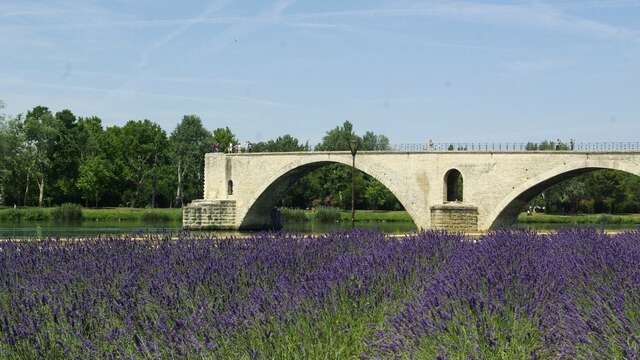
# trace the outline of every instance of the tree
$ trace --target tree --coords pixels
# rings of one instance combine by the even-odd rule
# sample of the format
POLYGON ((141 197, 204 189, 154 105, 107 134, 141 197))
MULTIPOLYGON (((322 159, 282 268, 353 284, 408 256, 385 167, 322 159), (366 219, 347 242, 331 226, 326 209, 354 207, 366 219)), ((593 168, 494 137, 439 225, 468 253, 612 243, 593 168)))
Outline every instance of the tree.
POLYGON ((373 180, 369 182, 365 190, 365 196, 367 207, 368 209, 379 210, 399 210, 402 208, 399 203, 395 197, 383 184, 378 181, 373 180))
POLYGON ((348 151, 349 149, 350 142, 355 139, 357 141, 361 142, 361 139, 353 132, 353 125, 349 121, 345 121, 342 126, 339 126, 327 132, 323 138, 322 142, 316 146, 316 150, 321 151, 348 151))
POLYGON ((307 143, 303 144, 296 138, 288 134, 280 136, 274 140, 270 140, 266 142, 261 142, 251 145, 250 152, 287 152, 308 151, 309 147, 307 143))
POLYGON ((187 195, 187 200, 193 200, 202 189, 201 185, 203 172, 204 155, 210 147, 211 135, 204 127, 200 118, 195 115, 185 115, 172 133, 169 140, 171 145, 171 155, 176 168, 176 206, 182 207, 185 197, 184 187, 188 188, 187 195))
POLYGON ((93 116, 94 117, 80 118, 77 121, 77 130, 76 143, 79 155, 76 181, 75 185, 80 191, 80 197, 87 202, 92 201, 95 207, 98 207, 100 201, 110 189, 112 190, 117 187, 118 182, 114 173, 114 168, 113 161, 108 160, 105 154, 105 133, 102 126, 102 122, 100 118, 93 116))
MULTIPOLYGON (((4 205, 5 199, 5 185, 9 178, 11 173, 9 166, 13 155, 11 145, 11 133, 9 129, 9 126, 6 122, 6 116, 1 112, 0 113, 0 205, 4 205)), ((4 104, 0 99, 0 111, 4 109, 4 104)))
POLYGON ((78 133, 77 146, 79 149, 80 162, 87 158, 102 154, 104 153, 104 130, 102 126, 102 122, 100 118, 95 116, 84 118, 79 118, 77 122, 78 133))
POLYGON ((390 150, 390 144, 389 140, 386 136, 382 135, 378 135, 368 130, 362 138, 361 145, 361 150, 372 151, 379 151, 390 150))
POLYGON ((122 196, 129 198, 128 202, 129 206, 134 207, 140 204, 146 189, 150 187, 150 205, 155 208, 158 185, 159 169, 161 164, 166 161, 168 142, 166 134, 159 125, 146 119, 139 121, 130 120, 121 128, 109 128, 105 134, 105 141, 109 142, 109 147, 115 149, 115 153, 109 154, 109 159, 115 159, 117 170, 127 187, 133 187, 133 191, 125 189, 122 196))
POLYGON ((108 161, 101 157, 96 155, 84 159, 79 168, 79 175, 77 181, 77 187, 84 193, 83 197, 88 201, 93 200, 95 207, 98 207, 98 203, 102 195, 110 185, 114 175, 111 173, 108 161))
POLYGON ((49 192, 54 203, 62 203, 66 201, 76 202, 80 200, 78 189, 76 185, 81 157, 80 141, 80 134, 77 119, 70 110, 66 109, 55 113, 55 125, 57 134, 57 138, 53 148, 51 182, 51 189, 49 192))
MULTIPOLYGON (((53 161, 54 151, 56 147, 58 139, 58 129, 56 125, 56 120, 49 110, 49 109, 43 106, 37 106, 27 113, 24 124, 27 146, 32 153, 34 164, 33 168, 28 171, 34 173, 39 188, 38 206, 43 206, 45 185, 50 174, 53 161)), ((28 180, 27 182, 27 192, 28 190, 28 180)))
POLYGON ((603 170, 599 170, 593 172, 587 180, 585 185, 589 190, 588 192, 595 201, 595 211, 602 212, 608 212, 612 213, 616 212, 617 204, 623 203, 625 196, 624 190, 622 186, 624 174, 619 171, 603 170))
POLYGON ((213 131, 212 135, 212 139, 211 143, 218 147, 219 151, 224 152, 231 152, 233 149, 233 147, 239 144, 238 140, 228 127, 223 128, 218 128, 213 131))

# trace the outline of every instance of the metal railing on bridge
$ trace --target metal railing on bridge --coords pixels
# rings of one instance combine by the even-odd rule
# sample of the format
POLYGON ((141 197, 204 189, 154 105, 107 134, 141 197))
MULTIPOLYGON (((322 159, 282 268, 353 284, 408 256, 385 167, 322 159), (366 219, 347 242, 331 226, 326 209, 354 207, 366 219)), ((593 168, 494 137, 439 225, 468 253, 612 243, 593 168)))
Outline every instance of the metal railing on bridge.
MULTIPOLYGON (((640 152, 640 142, 544 142, 538 143, 530 142, 478 143, 456 142, 443 142, 437 143, 430 142, 426 143, 419 143, 397 144, 382 148, 372 150, 362 149, 358 149, 361 151, 376 151, 387 152, 391 151, 400 152, 524 152, 559 151, 592 152, 640 152)), ((234 146, 232 153, 237 153, 254 152, 250 144, 246 146, 234 146)), ((303 152, 311 152, 318 151, 312 146, 305 150, 296 150, 303 152)), ((217 148, 212 148, 213 153, 219 151, 217 148)))
POLYGON ((534 143, 530 142, 526 143, 456 143, 453 142, 449 143, 398 144, 391 146, 391 151, 406 152, 508 152, 541 151, 565 151, 588 152, 640 152, 640 142, 612 142, 556 143, 552 142, 534 143))

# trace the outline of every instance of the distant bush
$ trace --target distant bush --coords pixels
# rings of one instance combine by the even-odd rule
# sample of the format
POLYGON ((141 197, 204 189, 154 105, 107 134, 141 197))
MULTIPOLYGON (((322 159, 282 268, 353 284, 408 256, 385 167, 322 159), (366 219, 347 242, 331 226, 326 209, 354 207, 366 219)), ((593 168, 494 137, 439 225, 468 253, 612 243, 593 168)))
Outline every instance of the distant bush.
POLYGON ((614 216, 606 214, 600 214, 602 215, 598 215, 595 221, 595 223, 600 224, 620 224, 624 221, 623 220, 622 218, 618 216, 614 216))
POLYGON ((78 221, 82 220, 82 208, 80 205, 71 203, 65 203, 60 206, 53 209, 51 216, 54 220, 59 221, 78 221))
POLYGON ((51 217, 51 213, 44 209, 40 208, 29 208, 24 210, 22 214, 22 220, 29 221, 45 221, 50 219, 51 217))
POLYGON ((22 213, 20 210, 11 208, 6 210, 2 212, 0 216, 0 220, 14 222, 19 222, 22 218, 22 213))
POLYGON ((143 213, 142 217, 142 221, 147 222, 171 221, 172 219, 170 215, 165 213, 154 211, 153 211, 148 210, 143 213))
POLYGON ((305 222, 309 220, 306 213, 305 209, 287 208, 280 208, 279 210, 282 217, 283 222, 305 222))
POLYGON ((583 200, 579 200, 577 207, 577 212, 583 214, 590 214, 594 213, 595 200, 591 199, 581 199, 583 200))
POLYGON ((640 212, 640 205, 636 202, 628 200, 625 200, 620 204, 618 208, 619 212, 624 213, 636 213, 640 212))
POLYGON ((340 221, 340 213, 339 209, 331 207, 326 207, 322 206, 315 209, 314 219, 318 222, 325 223, 332 223, 340 221))
POLYGON ((0 220, 3 221, 13 222, 28 221, 45 221, 51 219, 51 213, 47 209, 37 208, 9 208, 0 210, 0 220))

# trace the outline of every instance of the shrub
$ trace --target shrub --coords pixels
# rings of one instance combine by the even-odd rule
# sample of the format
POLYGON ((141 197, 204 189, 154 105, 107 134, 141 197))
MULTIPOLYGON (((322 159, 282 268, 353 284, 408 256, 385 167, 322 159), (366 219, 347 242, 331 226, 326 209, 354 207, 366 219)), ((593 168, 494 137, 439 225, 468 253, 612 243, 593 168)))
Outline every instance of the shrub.
POLYGON ((596 219, 595 223, 600 224, 618 224, 622 223, 622 218, 618 216, 614 216, 606 214, 600 214, 596 219))
POLYGON ((580 213, 585 214, 589 214, 594 213, 594 211, 595 201, 591 199, 583 199, 578 202, 577 208, 577 212, 580 213))
POLYGON ((50 219, 51 218, 51 214, 44 209, 40 208, 27 208, 22 214, 22 220, 31 221, 45 221, 50 219))
POLYGON ((637 202, 630 200, 625 200, 620 204, 618 208, 619 212, 624 213, 638 213, 640 210, 640 206, 637 202))
POLYGON ((0 221, 1 220, 13 222, 19 222, 22 218, 22 213, 21 211, 17 209, 12 208, 5 211, 3 211, 0 217, 0 221))
POLYGON ((58 207, 54 208, 51 215, 54 220, 61 221, 78 221, 82 220, 82 209, 80 205, 72 203, 64 203, 58 207))
POLYGON ((142 217, 142 221, 147 222, 169 221, 171 221, 171 217, 168 214, 164 213, 159 213, 161 212, 147 210, 143 213, 142 217))
POLYGON ((9 208, 0 211, 0 220, 5 221, 13 222, 28 221, 45 221, 50 219, 51 215, 49 211, 45 209, 39 208, 9 208))
POLYGON ((279 210, 281 215, 284 222, 305 222, 309 220, 306 213, 305 209, 287 208, 280 208, 279 210))
POLYGON ((315 209, 315 213, 314 217, 315 221, 323 223, 331 223, 336 222, 340 220, 340 214, 339 209, 332 207, 326 207, 322 206, 315 209))

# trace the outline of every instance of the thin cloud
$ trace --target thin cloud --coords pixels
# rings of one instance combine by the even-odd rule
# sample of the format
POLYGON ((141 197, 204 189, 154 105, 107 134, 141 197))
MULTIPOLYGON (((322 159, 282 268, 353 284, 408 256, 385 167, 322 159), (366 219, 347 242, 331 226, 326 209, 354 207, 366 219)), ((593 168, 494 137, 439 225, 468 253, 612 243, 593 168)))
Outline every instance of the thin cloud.
POLYGON ((6 76, 0 79, 5 84, 10 84, 20 86, 28 86, 38 88, 61 90, 76 92, 90 92, 103 94, 113 96, 121 96, 129 98, 134 97, 148 97, 166 100, 175 100, 199 102, 208 104, 224 102, 229 103, 248 103, 270 107, 289 108, 296 108, 297 106, 291 104, 275 101, 270 99, 242 96, 217 97, 191 96, 159 93, 153 92, 128 89, 112 89, 96 87, 65 85, 53 83, 37 82, 28 81, 15 77, 6 76))
POLYGON ((607 0, 585 1, 586 0, 578 1, 561 1, 557 0, 553 2, 557 6, 562 8, 581 9, 604 9, 611 8, 615 9, 626 8, 631 8, 640 7, 640 0, 607 0))
POLYGON ((160 48, 185 33, 193 26, 201 22, 213 13, 222 9, 230 0, 214 1, 200 16, 196 17, 194 21, 187 22, 179 25, 177 28, 155 42, 143 51, 138 66, 140 68, 148 66, 150 54, 155 50, 160 48))
POLYGON ((536 73, 560 69, 565 68, 572 65, 573 63, 566 61, 543 59, 537 60, 519 60, 506 63, 504 66, 507 71, 511 73, 528 74, 532 73, 536 73))
POLYGON ((426 6, 420 6, 400 8, 387 8, 321 12, 291 15, 291 18, 311 20, 316 19, 333 19, 349 17, 367 18, 372 17, 428 17, 451 18, 459 20, 513 26, 524 26, 566 31, 602 37, 632 38, 637 40, 640 36, 639 31, 570 15, 553 6, 539 3, 533 4, 487 4, 467 2, 440 2, 426 6))
MULTIPOLYGON (((184 76, 159 76, 150 75, 146 79, 150 81, 159 82, 198 84, 220 84, 244 86, 255 84, 255 82, 251 80, 242 79, 224 78, 212 76, 200 76, 196 77, 184 76)), ((91 78, 119 80, 123 81, 124 80, 130 79, 130 75, 119 73, 102 71, 86 70, 74 68, 68 71, 68 77, 71 78, 78 76, 86 78, 91 78)), ((45 72, 36 71, 30 72, 34 75, 45 75, 45 72)))
MULTIPOLYGON (((568 14, 566 10, 585 8, 624 8, 640 6, 640 0, 583 1, 571 2, 562 1, 506 4, 482 3, 467 1, 440 1, 396 8, 377 8, 290 14, 286 15, 283 12, 295 2, 291 0, 280 0, 268 12, 259 16, 212 16, 216 6, 196 17, 171 19, 124 19, 116 14, 107 13, 97 17, 98 21, 77 23, 69 22, 44 23, 36 26, 56 29, 146 27, 179 27, 168 35, 166 40, 159 40, 161 47, 163 41, 170 41, 195 24, 250 25, 256 26, 270 24, 280 24, 295 27, 303 27, 321 29, 343 29, 344 25, 333 24, 332 20, 343 18, 399 17, 435 17, 510 26, 522 26, 541 28, 607 38, 640 39, 640 31, 568 14)), ((60 10, 45 7, 35 8, 26 7, 22 8, 13 6, 12 10, 4 9, 4 14, 31 13, 54 18, 59 17, 60 10)), ((101 9, 88 8, 73 12, 96 13, 101 9)), ((28 26, 17 24, 8 24, 12 26, 28 26)), ((63 9, 64 12, 74 11, 70 9, 63 9)), ((80 15, 74 18, 87 18, 80 15)), ((3 11, 0 7, 0 17, 3 11)))
MULTIPOLYGON (((109 102, 114 95, 133 87, 134 84, 142 78, 149 64, 149 57, 152 51, 156 50, 185 33, 197 22, 190 21, 189 23, 184 25, 162 37, 152 45, 141 52, 140 59, 136 65, 135 72, 125 81, 119 86, 108 92, 103 100, 105 102, 109 102)), ((208 50, 219 51, 223 49, 241 37, 244 37, 258 29, 258 27, 241 23, 232 25, 221 34, 212 44, 208 46, 208 50)), ((257 15, 255 19, 271 20, 273 23, 279 21, 281 14, 290 6, 294 3, 294 0, 278 0, 274 4, 267 12, 257 15)), ((229 0, 223 0, 212 3, 204 12, 202 16, 198 17, 201 22, 213 13, 221 8, 229 0)), ((264 101, 254 99, 256 104, 275 106, 288 106, 288 105, 266 100, 264 101)), ((244 102, 251 99, 245 98, 244 102)))

